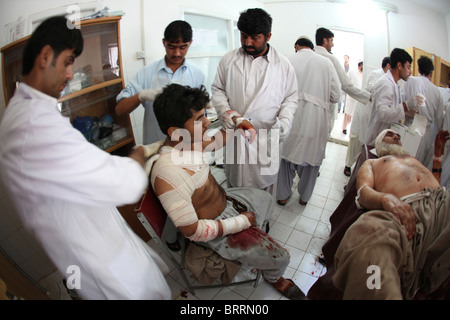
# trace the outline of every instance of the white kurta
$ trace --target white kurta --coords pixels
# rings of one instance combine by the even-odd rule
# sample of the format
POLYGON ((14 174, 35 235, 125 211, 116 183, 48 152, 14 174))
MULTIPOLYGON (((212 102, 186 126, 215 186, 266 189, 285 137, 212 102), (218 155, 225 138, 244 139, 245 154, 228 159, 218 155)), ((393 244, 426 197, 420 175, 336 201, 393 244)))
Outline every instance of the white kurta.
POLYGON ((368 102, 370 98, 370 94, 366 91, 361 89, 354 86, 347 75, 341 63, 338 58, 329 52, 322 46, 315 46, 315 52, 329 59, 333 64, 335 68, 342 86, 342 90, 350 96, 360 102, 364 103, 368 102))
POLYGON ((283 144, 282 149, 282 158, 296 164, 307 164, 313 166, 320 166, 325 156, 325 150, 332 124, 331 122, 334 105, 340 99, 340 82, 334 67, 330 61, 308 49, 302 49, 292 56, 288 58, 294 67, 298 81, 298 91, 299 97, 298 106, 290 133, 283 144))
POLYGON ((438 131, 442 128, 444 115, 444 108, 443 99, 440 91, 427 77, 421 76, 416 77, 410 76, 405 84, 401 87, 402 100, 407 101, 410 97, 414 97, 418 94, 422 94, 426 99, 424 108, 419 108, 419 114, 425 116, 428 120, 425 133, 421 140, 416 156, 416 157, 422 164, 432 170, 432 158, 434 151, 434 142, 438 131))
POLYGON ((129 227, 116 208, 121 205, 136 203, 145 190, 148 182, 145 172, 136 161, 126 157, 112 156, 86 141, 83 135, 70 124, 69 119, 62 116, 57 108, 57 100, 21 83, 6 109, 0 127, 0 171, 19 215, 24 225, 42 246, 61 274, 68 276, 68 267, 77 266, 80 270, 79 277, 81 288, 76 291, 84 299, 171 299, 170 291, 160 268, 167 268, 159 256, 142 241, 129 227))
MULTIPOLYGON (((274 48, 270 47, 267 55, 254 58, 244 52, 242 48, 236 49, 224 55, 219 63, 216 76, 212 85, 212 104, 217 111, 219 116, 229 109, 234 110, 243 116, 250 118, 252 123, 257 130, 259 139, 254 141, 250 146, 241 139, 237 142, 238 148, 242 147, 248 153, 244 163, 226 163, 226 173, 228 181, 232 187, 250 186, 263 189, 272 185, 276 182, 279 163, 278 143, 272 146, 272 153, 269 160, 270 164, 264 164, 258 156, 258 151, 262 148, 266 148, 267 142, 267 135, 260 134, 262 129, 270 130, 277 122, 277 118, 290 128, 297 106, 297 81, 293 67, 286 58, 278 54, 274 48), (258 163, 248 160, 258 158, 258 163)), ((235 152, 228 144, 227 152, 235 152)))
POLYGON ((373 87, 372 97, 371 112, 369 118, 369 124, 365 141, 365 144, 373 146, 377 135, 383 130, 391 127, 392 123, 398 123, 405 118, 405 115, 401 99, 399 87, 395 81, 390 70, 383 75, 382 75, 373 87))
MULTIPOLYGON (((367 131, 368 123, 368 119, 370 114, 371 106, 371 102, 369 101, 365 104, 358 102, 353 113, 352 120, 351 128, 350 130, 351 134, 357 136, 361 144, 364 144, 367 131)), ((384 70, 380 68, 371 72, 368 77, 366 85, 365 90, 372 94, 372 87, 384 73, 384 70)), ((360 150, 356 151, 359 153, 360 150)))

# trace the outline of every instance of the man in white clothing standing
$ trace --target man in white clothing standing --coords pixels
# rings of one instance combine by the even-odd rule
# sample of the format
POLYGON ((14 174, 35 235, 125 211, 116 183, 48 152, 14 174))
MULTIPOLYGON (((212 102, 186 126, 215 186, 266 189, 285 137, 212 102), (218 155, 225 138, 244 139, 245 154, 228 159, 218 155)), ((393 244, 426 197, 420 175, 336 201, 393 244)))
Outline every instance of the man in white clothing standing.
MULTIPOLYGON (((346 157, 346 161, 344 171, 345 176, 351 176, 351 168, 356 161, 356 159, 365 141, 366 134, 371 105, 370 101, 365 104, 358 102, 354 110, 353 117, 350 129, 350 134, 346 157)), ((390 69, 390 57, 386 57, 382 60, 382 64, 380 69, 373 70, 368 76, 365 90, 372 94, 372 90, 373 86, 380 77, 390 69)))
POLYGON ((434 142, 437 134, 442 127, 444 115, 444 106, 442 96, 440 91, 431 81, 432 74, 434 70, 433 62, 429 57, 421 56, 417 62, 420 75, 417 77, 411 76, 406 83, 402 86, 401 91, 403 101, 406 101, 418 94, 422 94, 425 98, 425 107, 419 109, 419 114, 425 116, 427 119, 427 124, 425 132, 422 138, 415 157, 417 159, 426 167, 431 170, 433 163, 432 159, 434 142))
MULTIPOLYGON (((316 43, 315 52, 329 59, 333 64, 335 68, 342 86, 341 89, 350 96, 354 99, 364 104, 368 102, 370 97, 370 93, 360 88, 355 87, 347 75, 341 63, 338 58, 331 53, 331 50, 334 45, 334 35, 329 29, 323 28, 317 28, 315 36, 316 43)), ((333 122, 336 117, 337 110, 335 110, 333 116, 333 122)))
POLYGON ((380 132, 391 127, 392 123, 398 123, 405 119, 405 115, 413 118, 417 111, 419 105, 423 103, 421 96, 416 96, 405 102, 402 101, 399 87, 397 83, 400 79, 407 81, 411 73, 411 66, 412 58, 404 49, 396 48, 391 51, 390 57, 391 69, 381 76, 373 88, 371 113, 369 117, 369 124, 365 142, 368 145, 373 145, 376 138, 380 132))
POLYGON ((298 106, 289 136, 285 140, 282 147, 282 157, 278 179, 278 205, 285 205, 289 200, 294 177, 297 171, 300 178, 298 185, 298 191, 300 195, 299 203, 305 205, 310 199, 321 164, 325 156, 325 151, 330 129, 334 105, 340 99, 340 83, 336 72, 331 62, 313 51, 313 43, 305 37, 299 42, 300 50, 288 59, 295 68, 298 81, 298 106))
POLYGON ((279 165, 279 141, 288 135, 297 106, 297 82, 294 69, 287 59, 283 57, 268 43, 271 37, 271 29, 272 19, 268 13, 261 9, 257 8, 247 10, 241 13, 237 26, 241 34, 241 47, 226 54, 220 61, 212 87, 212 104, 218 112, 224 126, 235 117, 244 117, 250 120, 258 132, 257 139, 251 143, 246 142, 244 138, 239 137, 235 146, 227 145, 225 165, 225 171, 229 186, 235 187, 248 186, 266 190, 272 194, 275 201, 276 193, 276 184, 279 165), (246 155, 245 159, 233 157, 240 154, 246 155), (266 156, 266 151, 269 156, 269 161, 266 156))
POLYGON ((69 267, 74 268, 80 281, 75 288, 78 296, 84 299, 171 299, 170 290, 160 269, 168 271, 167 266, 155 252, 135 234, 122 217, 116 207, 137 202, 147 187, 148 179, 143 167, 146 160, 143 147, 135 148, 128 157, 113 156, 92 144, 59 112, 57 100, 68 81, 73 78, 73 62, 83 49, 83 38, 79 29, 72 27, 64 16, 48 18, 35 31, 25 47, 23 59, 23 77, 3 116, 0 126, 0 173, 17 212, 25 228, 39 243, 62 275, 67 274, 69 267))

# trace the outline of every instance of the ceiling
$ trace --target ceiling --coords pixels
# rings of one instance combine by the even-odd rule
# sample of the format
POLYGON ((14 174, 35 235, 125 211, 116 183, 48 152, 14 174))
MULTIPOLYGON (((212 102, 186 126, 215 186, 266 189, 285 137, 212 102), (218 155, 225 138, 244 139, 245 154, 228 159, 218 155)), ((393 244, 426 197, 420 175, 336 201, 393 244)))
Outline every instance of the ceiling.
POLYGON ((443 14, 446 15, 450 14, 450 0, 410 0, 412 1, 423 6, 443 14))
MULTIPOLYGON (((450 0, 408 0, 435 11, 443 14, 444 15, 449 15, 450 13, 450 0)), ((272 2, 282 2, 291 1, 295 2, 297 0, 259 0, 264 3, 265 2, 269 3, 272 2)), ((375 1, 387 3, 392 3, 390 4, 396 5, 397 1, 375 0, 375 1)), ((331 1, 329 0, 309 0, 311 1, 315 1, 319 2, 326 1, 331 1)))

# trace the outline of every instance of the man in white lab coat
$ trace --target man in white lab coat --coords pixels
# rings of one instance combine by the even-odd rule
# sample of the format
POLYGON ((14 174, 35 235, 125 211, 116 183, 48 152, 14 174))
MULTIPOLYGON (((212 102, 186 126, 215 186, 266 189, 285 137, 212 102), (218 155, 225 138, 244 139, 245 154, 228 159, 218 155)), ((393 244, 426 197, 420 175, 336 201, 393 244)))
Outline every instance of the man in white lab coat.
MULTIPOLYGON (((352 123, 350 129, 350 137, 346 157, 346 162, 344 170, 344 174, 347 176, 351 176, 351 168, 356 161, 356 159, 365 141, 366 134, 371 105, 371 101, 369 101, 365 104, 358 102, 354 110, 352 118, 352 123)), ((372 90, 373 86, 380 77, 390 69, 390 57, 385 57, 382 62, 381 68, 374 70, 369 74, 365 88, 365 90, 372 94, 372 90)))
POLYGON ((332 125, 331 121, 335 103, 339 102, 341 86, 335 68, 329 60, 313 52, 313 44, 308 38, 302 38, 300 44, 300 50, 289 58, 296 72, 298 83, 298 108, 295 115, 291 130, 282 147, 282 157, 278 179, 278 192, 277 196, 279 205, 285 205, 289 200, 294 177, 297 171, 300 178, 298 185, 298 191, 300 195, 300 204, 305 205, 310 199, 321 164, 325 156, 326 145, 332 125))
POLYGON ((425 107, 419 109, 419 114, 427 118, 427 124, 425 132, 420 143, 415 157, 426 167, 431 170, 432 166, 433 145, 438 131, 442 128, 444 115, 444 106, 442 96, 440 91, 431 81, 432 74, 434 69, 433 62, 429 57, 422 56, 417 60, 418 65, 419 75, 418 77, 411 76, 406 83, 402 86, 401 91, 403 102, 418 94, 422 94, 425 98, 425 107))
POLYGON ((286 58, 282 57, 268 42, 271 37, 271 28, 272 18, 264 10, 258 8, 247 10, 241 14, 238 23, 238 27, 241 33, 241 47, 226 54, 220 61, 212 87, 212 104, 216 109, 222 121, 223 126, 230 122, 233 117, 242 116, 250 120, 259 133, 256 140, 251 144, 240 138, 234 146, 227 145, 225 164, 225 170, 229 186, 237 187, 244 186, 249 186, 270 191, 275 201, 277 176, 279 165, 279 139, 283 139, 289 132, 297 105, 297 81, 293 67, 286 58))
POLYGON ((400 79, 407 81, 411 73, 411 66, 412 58, 405 50, 398 48, 394 48, 390 55, 391 69, 381 76, 373 87, 372 98, 371 113, 369 117, 369 124, 365 142, 368 145, 373 145, 378 134, 382 131, 391 127, 392 123, 398 123, 405 118, 405 114, 412 118, 417 112, 418 107, 423 101, 423 96, 413 96, 410 100, 403 102, 402 101, 399 87, 397 83, 400 79))
MULTIPOLYGON (((334 35, 329 29, 323 28, 317 28, 315 36, 316 43, 315 52, 329 59, 333 64, 335 68, 342 86, 342 90, 350 96, 356 100, 364 104, 368 102, 370 97, 370 93, 360 88, 355 87, 347 75, 338 58, 331 53, 331 50, 334 45, 334 35)), ((336 117, 337 111, 335 106, 334 116, 333 121, 336 117)))
POLYGON ((36 30, 28 41, 23 58, 23 77, 4 114, 0 127, 0 173, 18 214, 26 230, 34 236, 62 275, 67 275, 70 286, 83 299, 171 299, 170 290, 160 269, 168 271, 167 267, 158 255, 135 234, 122 217, 116 207, 137 202, 147 187, 148 179, 143 168, 145 162, 144 147, 137 148, 127 157, 112 156, 86 140, 59 111, 57 99, 68 81, 73 78, 73 62, 83 49, 83 39, 79 29, 68 27, 70 22, 63 16, 46 19, 36 30))

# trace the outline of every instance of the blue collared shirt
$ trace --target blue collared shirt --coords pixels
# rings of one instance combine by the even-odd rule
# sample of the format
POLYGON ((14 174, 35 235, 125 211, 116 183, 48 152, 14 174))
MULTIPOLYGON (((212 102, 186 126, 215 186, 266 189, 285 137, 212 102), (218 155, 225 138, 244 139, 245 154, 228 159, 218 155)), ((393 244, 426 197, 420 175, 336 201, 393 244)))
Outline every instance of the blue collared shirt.
MULTIPOLYGON (((133 96, 146 89, 158 88, 163 87, 169 84, 174 83, 198 88, 203 85, 205 81, 205 77, 202 71, 198 68, 185 60, 182 66, 174 72, 167 66, 164 58, 150 65, 143 68, 136 74, 116 98, 117 103, 124 98, 133 96)), ((161 132, 153 110, 153 101, 146 101, 142 103, 145 110, 143 126, 143 144, 149 144, 166 138, 166 135, 161 132)))

